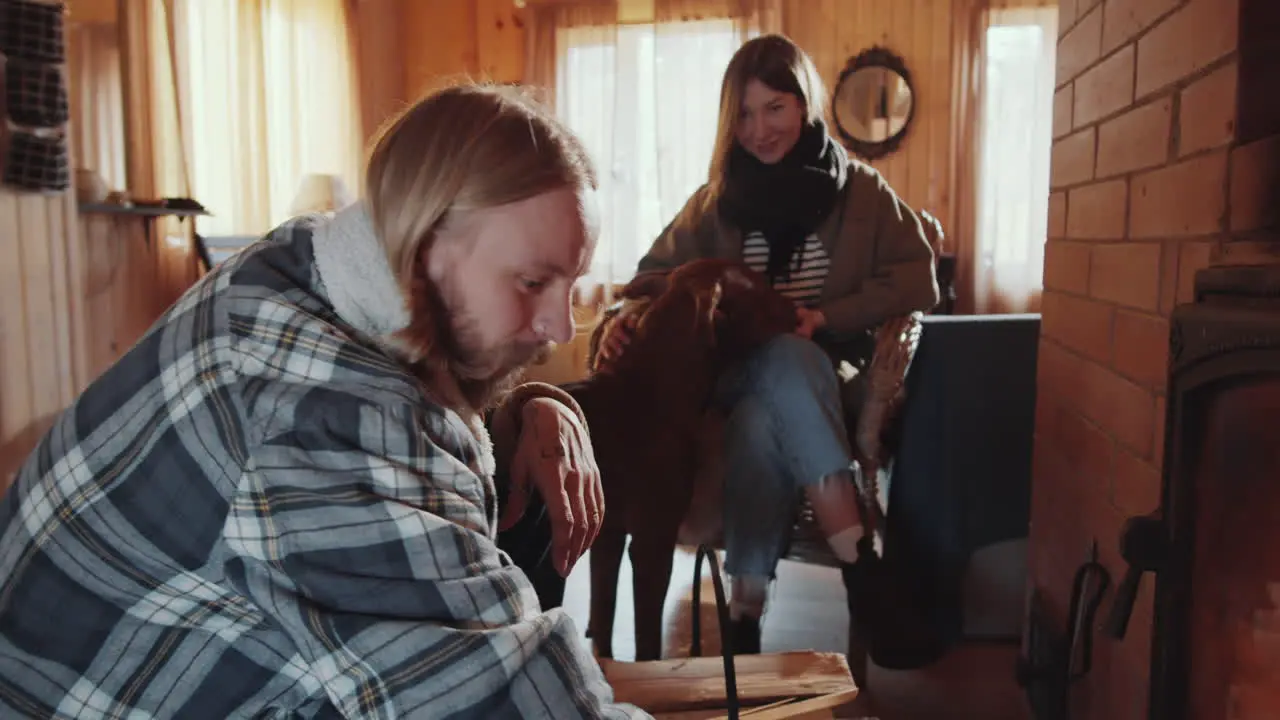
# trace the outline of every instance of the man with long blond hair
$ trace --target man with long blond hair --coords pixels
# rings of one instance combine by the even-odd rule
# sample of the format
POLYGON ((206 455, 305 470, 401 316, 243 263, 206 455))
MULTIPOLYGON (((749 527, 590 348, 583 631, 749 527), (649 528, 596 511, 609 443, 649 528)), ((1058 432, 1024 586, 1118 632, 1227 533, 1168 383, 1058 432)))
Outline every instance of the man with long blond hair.
POLYGON ((520 370, 555 343, 571 338, 570 292, 595 250, 594 173, 580 142, 542 108, 510 89, 461 85, 431 94, 393 119, 371 150, 363 199, 333 215, 296 217, 200 280, 65 412, 22 467, 0 513, 0 715, 47 717, 305 718, 629 718, 645 714, 612 701, 610 689, 564 610, 543 608, 527 574, 498 546, 498 528, 514 526, 532 503, 544 506, 553 571, 563 577, 593 540, 605 508, 582 413, 568 396, 544 384, 515 385, 520 370))

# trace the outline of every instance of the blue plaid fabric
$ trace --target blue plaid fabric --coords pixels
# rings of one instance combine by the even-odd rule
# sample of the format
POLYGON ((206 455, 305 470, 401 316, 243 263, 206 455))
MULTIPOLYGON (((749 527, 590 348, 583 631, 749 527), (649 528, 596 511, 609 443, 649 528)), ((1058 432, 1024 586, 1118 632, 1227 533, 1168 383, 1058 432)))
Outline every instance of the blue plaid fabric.
POLYGON ((528 579, 495 544, 496 503, 490 447, 456 413, 426 402, 417 380, 335 312, 314 263, 311 219, 292 221, 200 280, 59 418, 18 474, 0 509, 0 716, 159 718, 647 718, 632 706, 616 704, 598 666, 563 610, 542 613, 528 579))

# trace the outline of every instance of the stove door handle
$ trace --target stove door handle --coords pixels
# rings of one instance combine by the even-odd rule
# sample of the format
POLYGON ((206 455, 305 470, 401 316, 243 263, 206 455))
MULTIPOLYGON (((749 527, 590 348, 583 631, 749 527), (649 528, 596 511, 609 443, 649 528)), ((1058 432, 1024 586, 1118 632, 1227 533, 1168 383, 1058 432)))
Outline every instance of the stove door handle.
POLYGON ((1120 540, 1120 554, 1127 563, 1128 567, 1119 586, 1103 631, 1110 637, 1116 639, 1124 639, 1135 602, 1142 575, 1147 572, 1158 573, 1164 566, 1168 548, 1168 538, 1164 521, 1155 515, 1130 517, 1122 530, 1120 540))

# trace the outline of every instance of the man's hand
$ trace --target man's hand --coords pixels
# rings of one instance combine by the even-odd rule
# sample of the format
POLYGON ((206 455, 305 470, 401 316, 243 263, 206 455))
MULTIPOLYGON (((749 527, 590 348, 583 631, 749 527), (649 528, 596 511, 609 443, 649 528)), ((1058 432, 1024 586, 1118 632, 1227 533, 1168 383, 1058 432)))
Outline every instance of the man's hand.
POLYGON ((551 398, 534 398, 523 405, 521 430, 512 462, 508 500, 498 527, 504 530, 515 524, 523 514, 528 502, 530 487, 535 488, 543 499, 551 520, 553 560, 556 570, 565 578, 596 537, 604 517, 604 495, 599 472, 587 432, 572 410, 551 398))
POLYGON ((814 332, 826 325, 826 320, 824 314, 819 310, 801 306, 797 306, 796 310, 797 318, 797 326, 795 333, 807 339, 811 339, 814 332))

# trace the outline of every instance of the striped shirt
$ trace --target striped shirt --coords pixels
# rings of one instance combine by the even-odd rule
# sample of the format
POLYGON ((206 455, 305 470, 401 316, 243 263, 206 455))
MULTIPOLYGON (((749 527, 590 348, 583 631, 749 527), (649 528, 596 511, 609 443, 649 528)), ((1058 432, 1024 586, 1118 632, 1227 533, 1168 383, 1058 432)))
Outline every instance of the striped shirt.
MULTIPOLYGON (((800 306, 810 307, 817 304, 829 269, 829 259, 825 249, 816 234, 812 234, 806 239, 801 255, 798 267, 792 264, 789 277, 774 284, 774 288, 800 306)), ((758 232, 753 232, 744 237, 743 260, 751 269, 764 273, 767 267, 769 247, 764 235, 758 232)))

